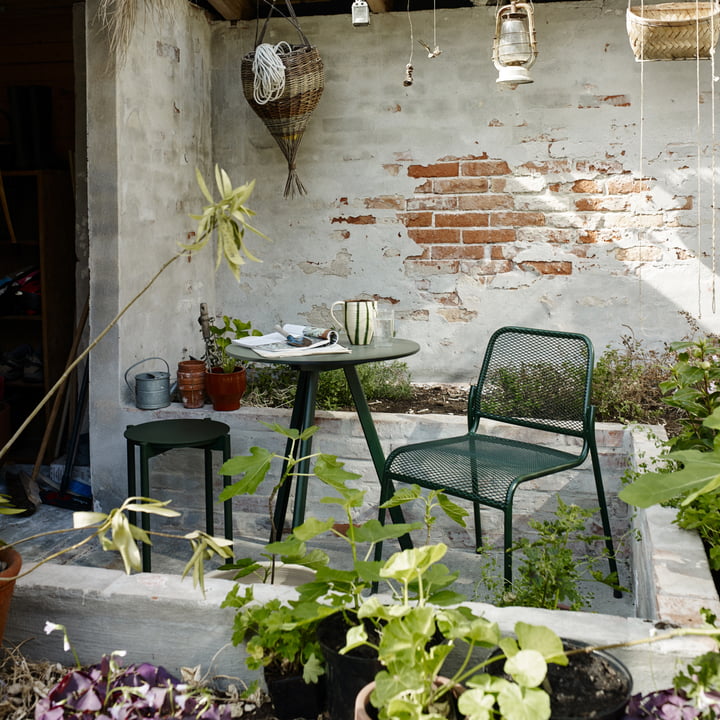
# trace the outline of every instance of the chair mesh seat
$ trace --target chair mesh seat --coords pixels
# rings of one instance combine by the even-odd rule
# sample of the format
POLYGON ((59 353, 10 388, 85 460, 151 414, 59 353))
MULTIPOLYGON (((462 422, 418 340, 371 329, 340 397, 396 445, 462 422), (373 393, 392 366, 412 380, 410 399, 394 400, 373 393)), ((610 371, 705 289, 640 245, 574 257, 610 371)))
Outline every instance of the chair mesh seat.
POLYGON ((386 476, 393 481, 412 483, 429 488, 443 487, 449 494, 454 495, 502 509, 507 501, 507 489, 516 478, 528 479, 546 474, 550 470, 557 473, 562 466, 569 468, 576 466, 582 459, 577 455, 538 445, 484 435, 468 434, 447 440, 418 444, 402 449, 393 456, 386 469, 386 476))

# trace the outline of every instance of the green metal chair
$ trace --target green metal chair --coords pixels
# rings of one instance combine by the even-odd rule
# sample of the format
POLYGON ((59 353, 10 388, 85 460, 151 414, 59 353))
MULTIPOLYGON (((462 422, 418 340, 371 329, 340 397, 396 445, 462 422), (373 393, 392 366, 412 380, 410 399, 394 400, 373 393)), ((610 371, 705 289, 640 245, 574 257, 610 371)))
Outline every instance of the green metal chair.
MULTIPOLYGON (((500 509, 504 514, 504 577, 506 585, 512 581, 512 516, 515 493, 522 483, 580 466, 590 454, 611 572, 617 569, 595 437, 594 412, 590 399, 594 355, 590 339, 580 334, 516 327, 503 327, 492 335, 485 354, 477 385, 471 386, 468 401, 468 432, 461 436, 413 444, 395 449, 386 459, 381 484, 381 504, 392 496, 395 483, 416 484, 427 489, 440 489, 449 495, 473 502, 477 552, 482 548, 480 505, 500 509), (516 426, 540 431, 541 443, 531 442, 477 432, 480 420, 498 421, 498 433, 516 426), (565 442, 561 436, 577 437, 582 443, 565 442)), ((384 523, 385 511, 380 509, 380 521, 384 523)))

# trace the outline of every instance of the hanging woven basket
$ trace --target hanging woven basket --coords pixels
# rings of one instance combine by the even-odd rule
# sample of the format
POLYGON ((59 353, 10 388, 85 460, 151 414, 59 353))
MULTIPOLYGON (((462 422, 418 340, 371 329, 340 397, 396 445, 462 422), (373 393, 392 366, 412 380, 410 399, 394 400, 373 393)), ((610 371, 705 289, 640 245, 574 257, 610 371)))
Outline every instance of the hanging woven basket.
MULTIPOLYGON (((254 111, 263 122, 287 159, 288 173, 284 191, 284 197, 307 193, 298 175, 296 168, 296 157, 299 146, 311 115, 318 103, 324 88, 324 66, 317 48, 311 45, 300 28, 290 2, 286 0, 290 14, 287 18, 299 33, 302 42, 298 45, 291 45, 289 52, 277 52, 285 69, 285 87, 281 95, 276 99, 260 104, 254 98, 255 74, 253 70, 255 51, 246 54, 241 61, 241 79, 245 98, 254 111)), ((256 48, 261 44, 272 8, 255 43, 256 48)))
POLYGON ((632 6, 628 8, 626 18, 627 30, 631 47, 637 61, 708 59, 720 36, 720 2, 696 2, 695 1, 632 6))

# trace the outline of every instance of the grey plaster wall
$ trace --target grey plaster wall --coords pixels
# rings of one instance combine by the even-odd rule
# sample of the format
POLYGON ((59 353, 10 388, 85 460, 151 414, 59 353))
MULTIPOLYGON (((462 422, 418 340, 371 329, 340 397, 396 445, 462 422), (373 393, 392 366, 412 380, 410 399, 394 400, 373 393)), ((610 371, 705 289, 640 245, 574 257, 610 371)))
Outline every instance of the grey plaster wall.
MULTIPOLYGON (((179 0, 172 18, 140 15, 124 64, 112 61, 106 39, 95 21, 96 3, 89 1, 87 14, 88 112, 88 175, 91 299, 90 334, 95 338, 152 279, 165 263, 177 255, 178 243, 188 242, 195 225, 187 216, 203 208, 195 180, 195 166, 209 175, 211 151, 210 84, 209 68, 210 30, 204 13, 179 0)), ((202 354, 202 343, 197 320, 200 301, 214 302, 213 257, 208 253, 176 260, 125 314, 92 352, 90 409, 91 455, 94 496, 104 509, 125 496, 124 408, 135 402, 123 375, 138 360, 158 355, 174 365, 185 356, 202 354)), ((157 359, 128 375, 132 387, 134 372, 165 368, 157 359)))

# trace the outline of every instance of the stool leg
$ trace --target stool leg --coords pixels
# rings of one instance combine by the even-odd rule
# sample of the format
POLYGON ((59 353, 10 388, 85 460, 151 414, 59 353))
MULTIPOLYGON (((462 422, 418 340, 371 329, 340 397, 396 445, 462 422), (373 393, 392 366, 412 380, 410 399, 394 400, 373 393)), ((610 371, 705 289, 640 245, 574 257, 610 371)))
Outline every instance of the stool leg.
POLYGON ((209 535, 214 535, 213 499, 213 480, 212 453, 211 449, 206 447, 204 451, 205 477, 205 501, 206 523, 206 530, 209 535))
MULTIPOLYGON (((229 499, 224 502, 224 515, 225 539, 233 541, 233 522, 232 499, 229 499)), ((231 456, 230 434, 223 437, 223 462, 227 461, 231 456)), ((226 488, 232 483, 232 476, 222 476, 223 480, 223 487, 226 488)))
MULTIPOLYGON (((135 445, 129 439, 127 442, 127 465, 128 487, 128 497, 132 497, 137 494, 136 487, 135 456, 135 445)), ((128 513, 129 522, 135 525, 137 521, 136 514, 133 510, 128 513)))
MULTIPOLYGON (((150 454, 147 445, 140 445, 140 470, 141 492, 142 497, 149 498, 149 460, 150 454)), ((142 560, 143 572, 151 572, 151 546, 143 542, 142 547, 142 560)), ((141 515, 141 527, 145 532, 149 532, 150 528, 150 518, 148 513, 143 512, 141 515)))

